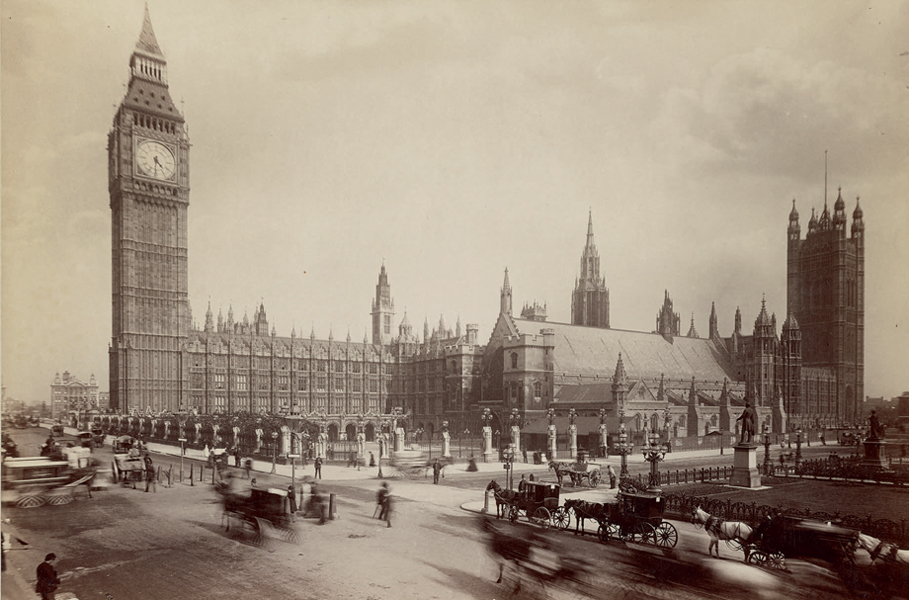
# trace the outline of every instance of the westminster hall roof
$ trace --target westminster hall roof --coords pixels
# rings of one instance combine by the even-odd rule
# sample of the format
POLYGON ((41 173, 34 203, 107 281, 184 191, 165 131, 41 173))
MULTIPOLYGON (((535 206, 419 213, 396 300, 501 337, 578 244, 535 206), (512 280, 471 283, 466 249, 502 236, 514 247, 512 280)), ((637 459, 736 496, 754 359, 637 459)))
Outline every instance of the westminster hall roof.
POLYGON ((665 337, 659 334, 573 325, 561 323, 533 321, 516 318, 512 320, 520 334, 537 334, 544 329, 554 332, 553 375, 612 376, 620 353, 622 357, 628 381, 632 382, 641 379, 658 380, 663 376, 671 381, 691 380, 692 374, 698 381, 714 381, 721 382, 725 379, 736 380, 735 370, 727 353, 711 339, 680 337, 665 337))

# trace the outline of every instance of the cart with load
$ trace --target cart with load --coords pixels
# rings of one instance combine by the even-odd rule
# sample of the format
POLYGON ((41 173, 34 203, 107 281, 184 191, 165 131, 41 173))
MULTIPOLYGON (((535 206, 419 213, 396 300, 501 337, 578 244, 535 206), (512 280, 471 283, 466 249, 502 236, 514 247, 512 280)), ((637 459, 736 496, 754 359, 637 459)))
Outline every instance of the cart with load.
POLYGON ((619 492, 616 503, 608 503, 604 512, 604 522, 600 523, 598 534, 601 541, 607 541, 611 539, 656 545, 663 548, 674 548, 678 541, 678 532, 673 525, 662 518, 665 508, 665 503, 659 493, 639 493, 619 492))
POLYGON ((113 441, 114 459, 112 463, 112 481, 131 485, 135 488, 135 484, 142 481, 145 469, 145 465, 140 455, 137 440, 130 436, 120 436, 113 441))
POLYGON ((560 486, 554 483, 532 482, 525 482, 524 490, 515 494, 508 509, 508 517, 513 524, 522 515, 531 522, 545 527, 554 526, 560 529, 566 529, 570 520, 568 512, 559 503, 560 486))

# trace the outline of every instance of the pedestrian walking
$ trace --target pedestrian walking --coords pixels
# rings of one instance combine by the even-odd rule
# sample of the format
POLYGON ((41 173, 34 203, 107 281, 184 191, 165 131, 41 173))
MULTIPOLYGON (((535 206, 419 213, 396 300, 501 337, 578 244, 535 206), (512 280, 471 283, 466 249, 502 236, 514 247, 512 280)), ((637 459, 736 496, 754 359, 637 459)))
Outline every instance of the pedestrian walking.
POLYGON ((297 507, 296 494, 294 486, 292 484, 288 486, 289 511, 291 515, 291 519, 293 519, 293 515, 297 512, 297 507))
POLYGON ((526 447, 522 452, 523 458, 523 462, 526 464, 528 462, 527 457, 528 457, 526 447))
POLYGON ((37 573, 36 592, 40 594, 43 600, 54 600, 55 596, 55 592, 60 583, 58 576, 53 564, 56 560, 56 556, 53 552, 46 555, 44 562, 37 567, 36 575, 37 573))
POLYGON ((387 487, 387 483, 383 482, 379 489, 377 493, 376 500, 376 507, 374 511, 373 518, 383 518, 384 515, 385 499, 388 493, 387 487))
POLYGON ((616 478, 617 480, 616 474, 611 466, 612 465, 607 465, 607 474, 609 478, 610 485, 610 489, 615 489, 616 485, 616 478))
POLYGON ((152 461, 150 457, 146 455, 145 470, 145 492, 148 492, 150 487, 156 494, 156 475, 154 466, 152 461))
MULTIPOLYGON (((384 509, 383 514, 388 528, 392 528, 391 521, 391 517, 393 510, 393 500, 389 490, 386 489, 386 492, 384 500, 384 509)), ((387 483, 383 481, 383 485, 387 487, 387 483)))
POLYGON ((250 477, 252 465, 252 461, 249 457, 245 461, 244 465, 245 467, 246 479, 249 479, 250 477))
POLYGON ((369 465, 371 467, 375 467, 376 463, 374 453, 370 451, 369 454, 370 458, 369 465))
POLYGON ((433 470, 433 483, 438 485, 440 476, 442 469, 441 465, 438 459, 436 459, 432 466, 433 470))
POLYGON ((321 456, 317 456, 314 462, 314 469, 315 467, 314 477, 319 479, 323 478, 321 476, 322 458, 321 456))

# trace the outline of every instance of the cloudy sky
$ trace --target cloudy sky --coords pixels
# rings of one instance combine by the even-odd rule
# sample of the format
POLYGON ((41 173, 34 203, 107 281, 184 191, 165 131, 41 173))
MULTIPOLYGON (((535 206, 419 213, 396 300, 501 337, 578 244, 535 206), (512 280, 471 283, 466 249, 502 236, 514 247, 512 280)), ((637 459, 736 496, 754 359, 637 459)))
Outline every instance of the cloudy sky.
MULTIPOLYGON (((795 198, 805 232, 812 208, 824 207, 826 150, 830 207, 841 185, 850 216, 859 195, 866 220, 866 395, 891 397, 908 388, 909 196, 909 2, 488 2, 270 2, 150 0, 151 22, 168 61, 171 95, 184 110, 192 144, 189 225, 189 286, 194 319, 201 324, 207 306, 241 317, 262 300, 278 332, 363 340, 380 265, 386 263, 399 322, 405 313, 421 334, 423 322, 477 323, 485 340, 495 320, 504 269, 508 267, 516 304, 546 302, 551 321, 570 322, 570 300, 591 210, 601 263, 611 294, 611 321, 615 328, 650 331, 667 288, 687 330, 691 316, 703 336, 711 303, 716 302, 721 333, 730 335, 737 305, 749 331, 764 296, 781 323, 785 312, 787 217, 795 198)), ((128 80, 128 61, 142 25, 143 1, 72 1, 3 0, 2 19, 2 378, 10 397, 46 401, 53 374, 67 370, 85 380, 93 372, 106 392, 111 321, 111 232, 107 185, 106 136, 128 80)))

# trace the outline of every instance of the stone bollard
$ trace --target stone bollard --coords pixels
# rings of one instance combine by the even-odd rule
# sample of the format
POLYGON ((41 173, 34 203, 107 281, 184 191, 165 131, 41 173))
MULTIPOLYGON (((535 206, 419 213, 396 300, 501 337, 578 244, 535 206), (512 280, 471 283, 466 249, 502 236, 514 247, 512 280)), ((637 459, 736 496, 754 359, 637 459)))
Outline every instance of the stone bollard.
POLYGON ((487 514, 489 511, 489 492, 488 490, 484 492, 484 506, 482 510, 481 509, 481 514, 487 514))

